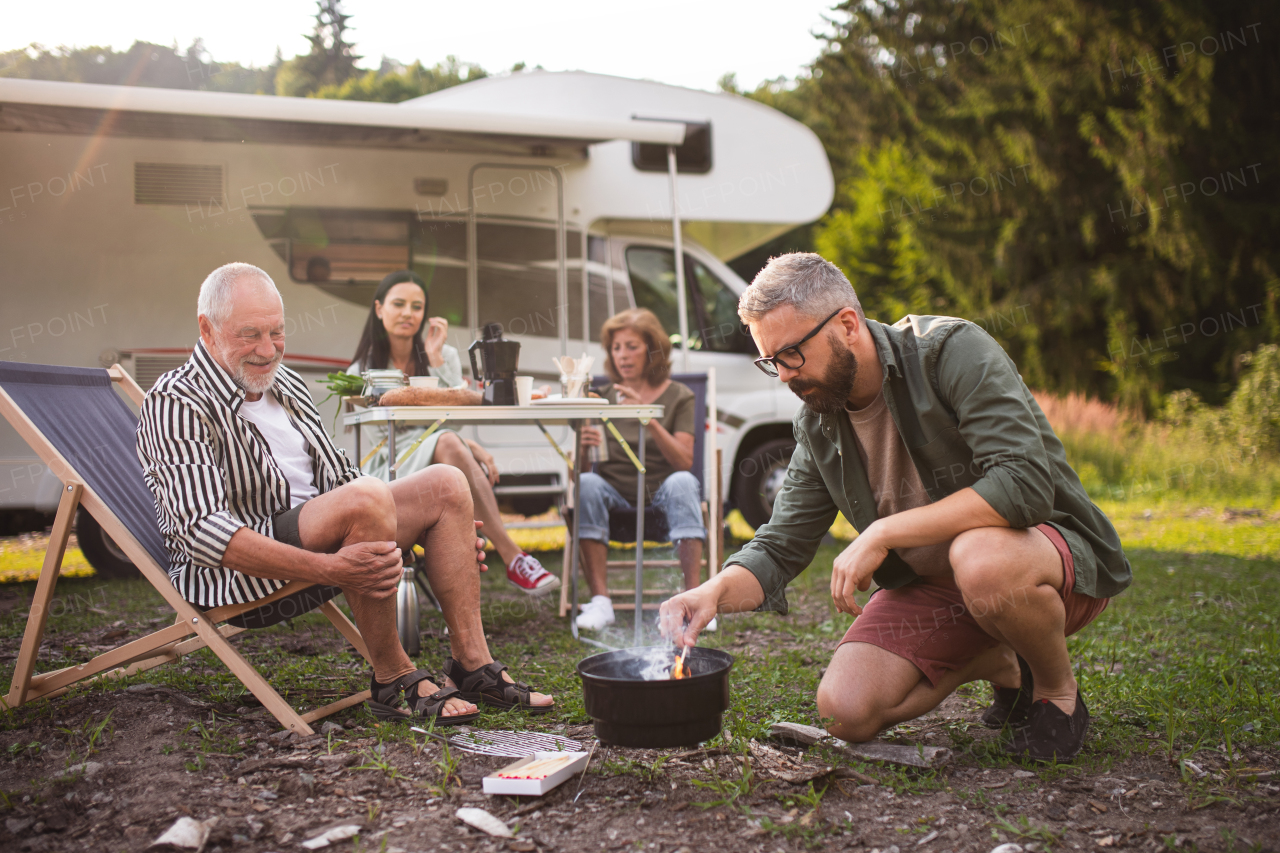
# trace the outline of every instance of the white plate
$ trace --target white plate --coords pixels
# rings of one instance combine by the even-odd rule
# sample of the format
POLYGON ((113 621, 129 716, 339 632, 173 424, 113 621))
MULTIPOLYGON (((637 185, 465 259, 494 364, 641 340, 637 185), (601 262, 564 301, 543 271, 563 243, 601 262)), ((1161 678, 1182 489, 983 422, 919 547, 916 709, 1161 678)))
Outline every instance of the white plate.
POLYGON ((563 398, 556 396, 531 401, 531 406, 550 405, 591 405, 608 404, 608 400, 601 398, 563 398))

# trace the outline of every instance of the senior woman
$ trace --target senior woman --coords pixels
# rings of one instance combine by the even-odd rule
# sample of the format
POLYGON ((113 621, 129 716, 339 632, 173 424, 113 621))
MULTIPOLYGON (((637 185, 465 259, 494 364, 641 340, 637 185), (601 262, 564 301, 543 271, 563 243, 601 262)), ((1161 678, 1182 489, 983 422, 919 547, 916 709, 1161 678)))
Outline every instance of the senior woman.
MULTIPOLYGON (((605 369, 612 382, 600 392, 612 403, 664 405, 664 416, 647 423, 646 441, 660 453, 647 453, 645 483, 648 502, 664 512, 670 538, 676 543, 686 591, 699 585, 701 558, 706 531, 703 525, 698 480, 690 471, 693 464, 695 394, 686 386, 669 378, 671 343, 658 318, 648 309, 628 309, 608 319, 602 327, 601 345, 606 355, 605 369)), ((606 571, 609 509, 633 509, 638 485, 637 470, 612 433, 607 438, 607 461, 596 463, 594 472, 581 474, 579 496, 579 537, 584 569, 592 597, 576 620, 579 629, 600 630, 616 620, 607 590, 606 571)), ((623 438, 633 448, 638 447, 640 424, 629 420, 615 423, 623 438)), ((600 427, 583 427, 582 442, 585 446, 599 446, 606 440, 600 427)))
MULTIPOLYGON (((438 377, 442 386, 457 387, 464 385, 458 349, 445 343, 449 321, 440 317, 427 317, 427 287, 420 277, 407 269, 385 276, 376 292, 364 330, 348 372, 358 374, 367 369, 397 368, 407 376, 426 375, 438 377)), ((402 453, 398 474, 407 475, 433 464, 449 464, 461 470, 468 480, 477 517, 484 522, 483 529, 505 564, 509 581, 527 594, 540 596, 559 588, 560 581, 514 543, 501 520, 493 487, 500 478, 495 460, 483 447, 449 429, 440 429, 417 444, 426 426, 399 426, 396 435, 397 448, 413 448, 402 453)), ((387 480, 390 462, 384 440, 361 464, 362 472, 387 480)))

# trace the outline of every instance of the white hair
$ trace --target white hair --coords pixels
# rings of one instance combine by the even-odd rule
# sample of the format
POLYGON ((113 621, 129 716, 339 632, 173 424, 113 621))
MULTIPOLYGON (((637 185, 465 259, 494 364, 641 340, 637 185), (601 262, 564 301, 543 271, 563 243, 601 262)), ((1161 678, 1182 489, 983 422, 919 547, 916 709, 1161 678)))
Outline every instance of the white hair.
POLYGON ((237 262, 226 264, 216 269, 209 274, 201 285, 198 298, 198 315, 207 317, 216 327, 220 327, 230 316, 232 305, 231 299, 235 284, 242 278, 256 278, 271 289, 283 303, 276 285, 265 271, 251 264, 237 262))
POLYGON ((850 282, 839 268, 816 253, 796 253, 782 254, 772 258, 741 296, 738 311, 740 319, 745 323, 757 320, 774 309, 783 305, 791 305, 800 313, 818 319, 843 307, 853 308, 860 319, 866 319, 862 307, 850 282))

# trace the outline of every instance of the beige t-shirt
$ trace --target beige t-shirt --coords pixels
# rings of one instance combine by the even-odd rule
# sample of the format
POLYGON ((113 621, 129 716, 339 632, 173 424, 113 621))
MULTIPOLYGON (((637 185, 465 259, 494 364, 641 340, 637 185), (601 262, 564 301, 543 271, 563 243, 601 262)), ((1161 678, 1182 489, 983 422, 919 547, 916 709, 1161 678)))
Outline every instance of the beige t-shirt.
MULTIPOLYGON (((872 403, 860 410, 846 409, 858 442, 858 447, 876 503, 878 515, 884 517, 932 503, 888 408, 882 391, 872 403)), ((895 549, 913 570, 921 576, 950 576, 953 570, 949 562, 950 541, 933 545, 895 549)))

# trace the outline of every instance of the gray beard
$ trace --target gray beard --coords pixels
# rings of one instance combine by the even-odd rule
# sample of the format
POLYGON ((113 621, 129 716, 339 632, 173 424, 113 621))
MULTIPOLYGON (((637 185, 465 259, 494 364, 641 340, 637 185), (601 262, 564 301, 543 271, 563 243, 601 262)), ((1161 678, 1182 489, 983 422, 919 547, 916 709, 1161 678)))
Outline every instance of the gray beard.
MULTIPOLYGON (((274 384, 278 370, 282 362, 282 357, 278 355, 274 360, 274 366, 270 373, 264 377, 250 376, 245 369, 245 360, 237 361, 232 374, 232 379, 235 384, 249 394, 258 395, 266 393, 274 384)), ((230 362, 229 354, 224 350, 221 354, 224 361, 230 362)))
POLYGON ((813 381, 796 378, 788 382, 788 386, 810 410, 819 415, 838 415, 846 411, 846 404, 855 384, 858 368, 857 360, 846 347, 837 345, 829 335, 827 341, 832 358, 821 380, 813 381), (802 396, 801 392, 813 388, 813 392, 802 396))
POLYGON ((275 381, 280 364, 280 360, 276 360, 275 366, 267 377, 248 376, 243 363, 238 365, 232 378, 235 383, 249 394, 264 394, 271 388, 275 381))

